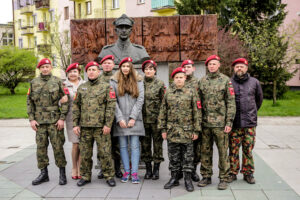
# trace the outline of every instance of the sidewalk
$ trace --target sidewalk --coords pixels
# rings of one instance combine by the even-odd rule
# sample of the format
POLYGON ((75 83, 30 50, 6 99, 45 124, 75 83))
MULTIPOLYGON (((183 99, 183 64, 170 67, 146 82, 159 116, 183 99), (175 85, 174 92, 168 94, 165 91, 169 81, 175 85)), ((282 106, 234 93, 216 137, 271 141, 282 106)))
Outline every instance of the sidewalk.
POLYGON ((76 182, 70 178, 70 161, 71 144, 67 141, 65 145, 65 150, 68 163, 67 168, 68 180, 68 184, 64 186, 58 185, 58 170, 54 163, 52 148, 49 148, 50 165, 49 170, 50 181, 37 186, 32 186, 30 181, 38 175, 39 171, 36 167, 36 163, 34 139, 35 134, 30 128, 27 120, 0 120, 0 200, 17 199, 27 200, 32 199, 50 199, 54 200, 61 199, 133 199, 157 199, 161 200, 168 199, 184 200, 195 199, 225 200, 229 199, 248 200, 273 199, 284 200, 282 199, 295 200, 300 199, 300 118, 260 118, 257 130, 257 139, 255 149, 256 185, 249 185, 242 180, 242 176, 238 175, 238 181, 232 183, 228 189, 224 191, 217 190, 218 179, 217 158, 217 152, 214 153, 214 173, 212 185, 204 188, 197 187, 195 182, 195 191, 191 193, 185 192, 183 180, 179 181, 181 185, 170 190, 164 190, 163 186, 169 179, 168 163, 166 151, 166 144, 164 144, 164 156, 167 160, 162 163, 160 174, 161 178, 157 181, 147 180, 143 180, 144 170, 140 170, 141 184, 122 183, 117 179, 117 186, 113 188, 108 187, 104 180, 98 180, 96 177, 97 171, 93 169, 93 176, 92 183, 80 188, 76 186, 76 182))

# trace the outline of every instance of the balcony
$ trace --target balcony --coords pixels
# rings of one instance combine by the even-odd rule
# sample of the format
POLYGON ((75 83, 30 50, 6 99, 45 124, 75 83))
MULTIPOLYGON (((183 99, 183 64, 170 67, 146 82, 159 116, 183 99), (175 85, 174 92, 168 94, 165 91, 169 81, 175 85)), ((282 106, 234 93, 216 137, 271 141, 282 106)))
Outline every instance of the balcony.
POLYGON ((34 0, 35 4, 37 10, 44 9, 49 9, 50 5, 50 0, 34 0))
POLYGON ((33 7, 31 6, 24 6, 26 7, 22 7, 20 13, 23 15, 32 15, 33 13, 33 7))
POLYGON ((41 44, 37 45, 37 51, 39 55, 50 55, 51 53, 51 45, 49 44, 41 44))
POLYGON ((174 0, 151 0, 151 5, 152 11, 155 11, 163 9, 175 9, 174 2, 174 0))
POLYGON ((37 24, 37 31, 40 32, 49 32, 50 31, 50 27, 48 23, 46 22, 41 22, 37 24))
POLYGON ((32 24, 28 24, 21 27, 22 30, 21 35, 33 35, 34 34, 33 25, 32 24))

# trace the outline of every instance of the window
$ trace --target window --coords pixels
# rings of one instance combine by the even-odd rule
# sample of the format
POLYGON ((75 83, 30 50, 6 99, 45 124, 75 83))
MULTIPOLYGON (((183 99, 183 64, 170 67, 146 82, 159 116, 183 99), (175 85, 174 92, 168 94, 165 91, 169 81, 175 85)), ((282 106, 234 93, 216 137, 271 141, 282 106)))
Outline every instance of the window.
POLYGON ((55 21, 55 14, 54 10, 51 10, 50 13, 50 21, 53 22, 55 21))
POLYGON ((34 46, 37 47, 37 37, 35 35, 34 40, 34 46))
MULTIPOLYGON (((6 45, 4 46, 9 45, 13 45, 13 35, 14 34, 10 33, 4 32, 6 33, 2 33, 2 45, 6 45)), ((0 43, 1 45, 1 40, 0 43)))
POLYGON ((43 14, 43 22, 45 23, 47 21, 47 17, 45 11, 43 14))
POLYGON ((8 45, 7 34, 8 33, 2 33, 2 45, 6 45, 4 46, 8 45))
POLYGON ((119 0, 113 0, 113 3, 112 8, 115 9, 119 8, 119 0))
POLYGON ((91 6, 91 2, 89 1, 90 2, 86 2, 86 14, 88 15, 92 14, 91 6))
POLYGON ((69 19, 69 7, 64 7, 64 19, 67 20, 69 19))
POLYGON ((80 20, 81 16, 81 3, 79 3, 78 6, 78 17, 80 20))
POLYGON ((26 5, 31 5, 31 0, 26 0, 26 5))
POLYGON ((37 23, 37 15, 36 14, 32 16, 33 18, 33 25, 36 25, 37 23))
POLYGON ((23 7, 21 3, 21 0, 17 0, 17 6, 19 9, 23 7))
POLYGON ((18 20, 19 29, 21 29, 22 25, 22 21, 23 20, 19 19, 18 20))
POLYGON ((137 0, 137 4, 144 4, 145 2, 145 0, 137 0))
POLYGON ((19 48, 23 48, 23 41, 21 37, 19 40, 19 48))

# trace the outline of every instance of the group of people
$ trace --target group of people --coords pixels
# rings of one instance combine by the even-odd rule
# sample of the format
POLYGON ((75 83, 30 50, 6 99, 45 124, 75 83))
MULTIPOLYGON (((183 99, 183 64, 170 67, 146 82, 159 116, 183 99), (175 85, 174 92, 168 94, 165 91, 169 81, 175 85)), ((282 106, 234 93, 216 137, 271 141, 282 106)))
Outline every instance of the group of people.
POLYGON ((219 71, 221 58, 216 55, 209 56, 205 62, 208 72, 200 81, 194 75, 195 68, 193 60, 186 60, 171 73, 173 82, 167 90, 164 83, 156 77, 157 65, 154 60, 147 60, 142 64, 143 78, 133 67, 132 58, 126 57, 119 64, 119 69, 113 75, 112 71, 115 65, 113 55, 107 55, 98 63, 93 61, 84 66, 88 79, 85 83, 81 78, 79 63, 73 63, 66 69, 67 79, 63 84, 59 78, 51 75, 52 66, 50 60, 46 58, 41 60, 37 66, 41 75, 31 81, 27 96, 28 115, 32 129, 36 132, 37 156, 38 167, 41 171, 38 177, 31 182, 34 186, 49 180, 47 167, 49 163, 47 152, 49 138, 52 145, 56 164, 59 168, 59 185, 67 184, 65 169, 66 161, 63 146, 65 141, 64 134, 64 122, 66 125, 69 141, 73 143, 72 150, 72 179, 78 179, 77 186, 83 186, 91 181, 93 146, 95 140, 97 145, 97 157, 100 162, 101 172, 97 178, 105 178, 107 184, 112 187, 116 185, 114 177, 121 178, 121 182, 127 182, 131 179, 134 184, 140 183, 138 172, 140 157, 147 167, 144 179, 158 180, 159 176, 160 163, 164 161, 163 154, 163 140, 167 140, 169 163, 171 178, 164 186, 165 190, 179 185, 179 180, 184 177, 186 191, 194 191, 193 180, 201 187, 211 184, 213 144, 217 145, 219 157, 219 181, 218 189, 223 190, 227 188, 228 183, 235 181, 240 170, 239 151, 241 144, 243 153, 241 173, 244 173, 244 180, 251 184, 255 183, 252 151, 255 141, 255 128, 257 124, 257 111, 260 107, 263 99, 262 90, 258 80, 248 75, 248 61, 242 57, 233 61, 234 74, 231 79, 219 71), (197 173, 197 165, 201 163, 200 172, 202 176, 201 181, 197 173), (124 173, 120 168, 122 160, 124 173), (100 64, 103 72, 101 73, 100 64))

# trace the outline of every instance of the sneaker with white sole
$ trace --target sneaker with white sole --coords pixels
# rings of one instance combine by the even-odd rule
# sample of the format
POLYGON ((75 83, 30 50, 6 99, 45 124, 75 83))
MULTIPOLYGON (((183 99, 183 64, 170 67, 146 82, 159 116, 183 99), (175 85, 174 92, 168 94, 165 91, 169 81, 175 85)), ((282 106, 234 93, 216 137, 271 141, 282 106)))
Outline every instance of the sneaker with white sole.
POLYGON ((125 183, 128 182, 128 181, 130 177, 130 173, 129 172, 125 172, 123 175, 122 179, 121 177, 121 182, 125 183))
POLYGON ((131 173, 132 183, 135 184, 139 184, 140 182, 140 180, 137 173, 133 173, 132 175, 131 173))

